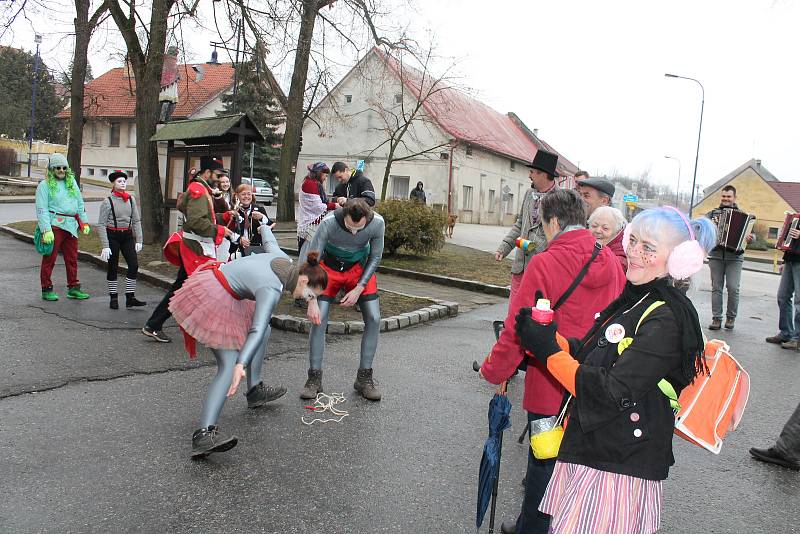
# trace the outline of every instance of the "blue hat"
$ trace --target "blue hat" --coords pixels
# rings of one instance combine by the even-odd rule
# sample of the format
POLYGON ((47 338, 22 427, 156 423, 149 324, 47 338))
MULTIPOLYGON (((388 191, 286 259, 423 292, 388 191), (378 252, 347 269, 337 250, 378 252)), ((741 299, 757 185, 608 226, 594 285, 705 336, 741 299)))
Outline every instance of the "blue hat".
POLYGON ((67 159, 63 154, 59 153, 54 153, 50 155, 48 166, 49 168, 58 167, 69 167, 67 159))
POLYGON ((312 172, 317 173, 325 173, 329 174, 330 170, 326 163, 322 162, 317 162, 312 165, 309 170, 312 172))

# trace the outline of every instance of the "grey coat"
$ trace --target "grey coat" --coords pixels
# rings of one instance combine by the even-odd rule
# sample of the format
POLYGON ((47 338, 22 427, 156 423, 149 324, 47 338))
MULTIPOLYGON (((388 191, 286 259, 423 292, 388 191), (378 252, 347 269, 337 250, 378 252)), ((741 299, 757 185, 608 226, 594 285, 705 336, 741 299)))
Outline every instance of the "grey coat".
POLYGON ((505 257, 516 248, 515 240, 519 237, 532 241, 535 245, 534 251, 529 253, 517 248, 512 265, 512 274, 519 274, 523 273, 530 259, 536 254, 544 250, 547 243, 544 232, 538 213, 532 213, 532 205, 535 199, 547 193, 539 193, 532 187, 525 192, 520 211, 512 228, 501 242, 497 250, 505 257))
POLYGON ((103 248, 109 248, 109 244, 106 227, 115 227, 114 215, 116 218, 116 227, 121 228, 130 228, 133 233, 134 239, 136 243, 143 243, 143 238, 140 214, 138 208, 138 203, 131 194, 129 202, 124 202, 123 199, 115 195, 110 195, 108 198, 101 202, 98 221, 98 234, 103 248), (113 203, 114 210, 112 214, 111 206, 109 200, 113 203))

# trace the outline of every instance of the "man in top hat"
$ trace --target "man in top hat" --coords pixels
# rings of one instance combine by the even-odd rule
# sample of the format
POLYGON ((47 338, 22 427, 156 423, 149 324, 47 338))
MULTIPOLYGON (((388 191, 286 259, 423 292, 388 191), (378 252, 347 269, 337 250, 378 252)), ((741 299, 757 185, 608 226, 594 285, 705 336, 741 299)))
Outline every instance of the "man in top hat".
POLYGON ((608 180, 601 178, 594 178, 588 177, 577 182, 577 188, 587 207, 587 218, 598 208, 602 206, 610 206, 612 202, 615 191, 615 185, 608 180))
POLYGON ((520 211, 512 228, 500 244, 495 254, 495 260, 500 261, 508 255, 516 246, 516 240, 520 237, 533 243, 528 249, 518 248, 512 265, 511 292, 510 297, 512 301, 520 286, 525 268, 532 257, 543 250, 547 243, 539 212, 539 205, 542 197, 557 188, 555 181, 557 174, 558 155, 544 150, 537 150, 532 163, 528 165, 531 188, 527 190, 522 202, 520 211))
POLYGON ((226 225, 227 221, 223 220, 223 224, 218 224, 215 216, 212 195, 221 176, 226 175, 221 157, 215 156, 202 156, 200 163, 200 170, 194 176, 186 191, 179 198, 177 208, 185 217, 182 230, 172 235, 165 245, 164 254, 167 260, 179 267, 176 279, 168 292, 153 312, 142 329, 142 334, 164 343, 172 341, 163 332, 163 324, 171 315, 167 306, 175 291, 181 287, 186 279, 201 265, 216 258, 216 248, 226 236, 235 242, 238 238, 226 225))
POLYGON ((42 299, 55 302, 59 297, 54 290, 51 277, 59 252, 63 255, 66 270, 68 291, 67 298, 81 300, 89 299, 89 295, 81 290, 77 268, 78 246, 78 231, 87 234, 91 231, 87 221, 83 200, 79 187, 64 155, 56 152, 50 158, 45 180, 39 183, 36 190, 35 203, 38 224, 37 229, 43 244, 52 246, 52 252, 42 258, 40 274, 42 293, 42 299))

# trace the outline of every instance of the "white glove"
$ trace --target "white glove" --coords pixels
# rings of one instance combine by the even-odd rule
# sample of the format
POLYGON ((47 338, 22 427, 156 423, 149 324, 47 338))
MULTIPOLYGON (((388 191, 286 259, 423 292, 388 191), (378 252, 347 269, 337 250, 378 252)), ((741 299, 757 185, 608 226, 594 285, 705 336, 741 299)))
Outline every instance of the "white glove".
POLYGON ((104 261, 108 261, 111 255, 111 249, 109 248, 103 248, 101 251, 100 258, 104 261))
POLYGON ((143 244, 141 243, 135 243, 135 252, 137 253, 141 252, 143 248, 143 244))

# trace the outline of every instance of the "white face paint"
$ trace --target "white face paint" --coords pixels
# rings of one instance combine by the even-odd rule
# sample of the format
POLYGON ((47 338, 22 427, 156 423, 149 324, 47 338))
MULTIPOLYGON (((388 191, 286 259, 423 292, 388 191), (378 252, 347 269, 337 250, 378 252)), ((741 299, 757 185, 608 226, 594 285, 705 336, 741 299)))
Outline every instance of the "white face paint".
POLYGON ((317 295, 311 288, 306 285, 302 290, 302 298, 307 302, 316 298, 318 296, 317 295))
POLYGON ((127 184, 127 179, 123 177, 118 177, 113 183, 113 187, 117 190, 122 191, 126 190, 127 184))

